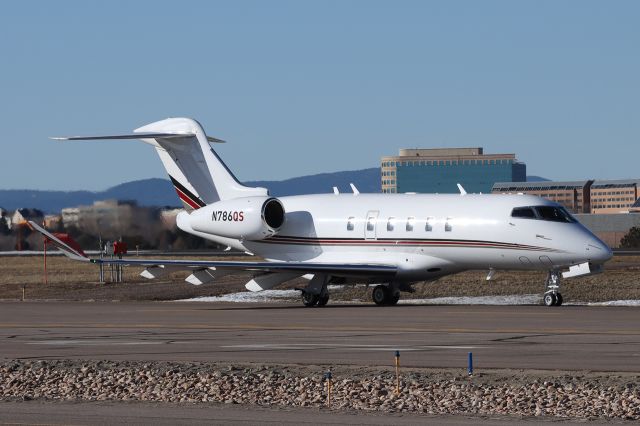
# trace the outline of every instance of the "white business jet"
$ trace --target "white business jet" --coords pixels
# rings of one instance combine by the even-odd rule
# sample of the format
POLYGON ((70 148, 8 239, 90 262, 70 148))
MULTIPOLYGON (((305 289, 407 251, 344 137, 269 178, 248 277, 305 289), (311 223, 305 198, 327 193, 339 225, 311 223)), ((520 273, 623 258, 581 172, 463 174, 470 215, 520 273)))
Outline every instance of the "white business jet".
POLYGON ((362 194, 352 185, 353 192, 280 197, 271 197, 265 188, 248 187, 239 182, 209 144, 223 141, 207 136, 199 123, 189 118, 170 118, 144 126, 127 135, 63 137, 57 140, 139 139, 155 148, 185 208, 177 217, 177 225, 182 231, 264 258, 258 262, 227 261, 116 259, 89 259, 33 222, 32 226, 47 237, 70 258, 81 261, 107 264, 138 265, 146 268, 141 275, 148 278, 157 278, 173 270, 184 269, 193 272, 185 281, 197 285, 212 282, 222 275, 248 271, 254 275, 245 287, 251 291, 261 291, 303 276, 310 281, 302 291, 302 302, 309 307, 326 305, 329 299, 328 284, 357 283, 376 284, 372 291, 372 299, 378 305, 395 305, 402 292, 411 292, 413 284, 468 270, 484 269, 489 271, 487 279, 491 279, 496 270, 546 270, 548 274, 545 284, 544 304, 548 306, 561 306, 560 279, 597 273, 612 256, 611 249, 572 217, 562 206, 539 197, 519 194, 509 195, 467 194, 461 186, 459 194, 362 194))

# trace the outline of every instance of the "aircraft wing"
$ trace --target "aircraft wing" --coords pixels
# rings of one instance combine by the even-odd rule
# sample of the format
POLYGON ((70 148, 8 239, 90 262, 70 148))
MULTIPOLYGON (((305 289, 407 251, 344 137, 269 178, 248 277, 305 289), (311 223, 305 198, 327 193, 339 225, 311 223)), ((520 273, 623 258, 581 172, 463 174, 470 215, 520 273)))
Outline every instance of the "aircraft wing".
POLYGON ((79 261, 88 262, 91 260, 89 258, 64 242, 33 221, 28 221, 30 227, 41 234, 68 257, 74 260, 79 261))
POLYGON ((322 273, 332 275, 354 277, 385 276, 390 278, 397 273, 397 267, 393 265, 373 264, 349 264, 327 263, 297 262, 272 262, 268 261, 258 262, 230 261, 222 261, 159 259, 90 259, 91 263, 99 264, 152 267, 156 266, 169 267, 176 269, 197 269, 214 268, 219 271, 239 272, 243 271, 263 273, 280 273, 285 272, 305 274, 315 274, 322 273))
POLYGON ((74 260, 97 264, 151 267, 191 270, 214 269, 218 271, 240 272, 273 273, 281 273, 318 274, 322 273, 336 276, 355 277, 393 277, 397 271, 397 267, 393 265, 373 264, 350 264, 328 263, 296 262, 268 262, 220 261, 160 259, 91 259, 83 255, 50 233, 33 221, 28 221, 32 228, 47 238, 68 257, 74 260))

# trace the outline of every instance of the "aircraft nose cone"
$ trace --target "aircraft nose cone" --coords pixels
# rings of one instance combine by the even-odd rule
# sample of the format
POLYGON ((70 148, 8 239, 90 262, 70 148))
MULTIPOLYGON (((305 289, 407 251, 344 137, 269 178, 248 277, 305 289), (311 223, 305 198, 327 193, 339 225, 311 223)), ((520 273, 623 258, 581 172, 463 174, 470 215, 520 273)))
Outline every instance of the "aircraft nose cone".
POLYGON ((586 249, 588 254, 591 261, 597 263, 603 263, 611 259, 613 255, 611 248, 606 244, 598 239, 595 238, 587 242, 586 249))

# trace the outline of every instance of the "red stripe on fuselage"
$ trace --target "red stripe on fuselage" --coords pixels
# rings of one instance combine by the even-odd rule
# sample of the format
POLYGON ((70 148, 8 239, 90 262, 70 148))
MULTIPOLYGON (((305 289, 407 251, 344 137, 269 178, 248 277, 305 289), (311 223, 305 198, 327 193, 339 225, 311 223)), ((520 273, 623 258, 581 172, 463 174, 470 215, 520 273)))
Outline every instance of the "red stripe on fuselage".
POLYGON ((401 245, 406 246, 454 247, 475 248, 487 248, 502 249, 525 250, 554 252, 559 250, 551 248, 500 242, 466 240, 420 240, 416 239, 404 240, 391 240, 387 239, 379 240, 349 239, 328 239, 312 238, 280 237, 276 236, 264 240, 256 241, 270 244, 291 245, 322 245, 345 246, 397 246, 401 245))

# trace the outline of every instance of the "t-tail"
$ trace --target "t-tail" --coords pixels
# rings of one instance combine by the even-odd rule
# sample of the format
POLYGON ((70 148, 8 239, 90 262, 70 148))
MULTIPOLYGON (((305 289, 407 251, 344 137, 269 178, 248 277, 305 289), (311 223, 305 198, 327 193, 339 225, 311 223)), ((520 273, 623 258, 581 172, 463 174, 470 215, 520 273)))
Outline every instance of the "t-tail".
POLYGON ((154 146, 185 209, 190 212, 217 201, 252 196, 268 196, 268 191, 264 188, 248 187, 239 182, 211 147, 210 143, 219 143, 224 141, 206 135, 205 131, 197 121, 187 118, 169 118, 137 128, 132 134, 118 135, 61 137, 51 138, 58 140, 96 140, 119 139, 137 139, 154 146))

